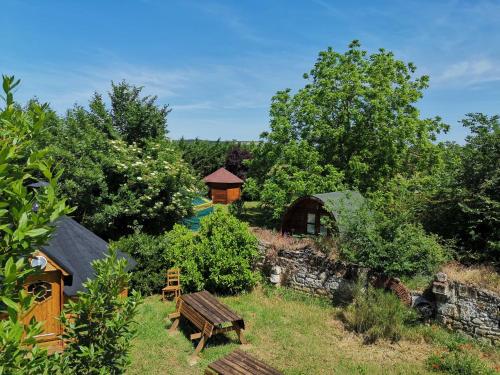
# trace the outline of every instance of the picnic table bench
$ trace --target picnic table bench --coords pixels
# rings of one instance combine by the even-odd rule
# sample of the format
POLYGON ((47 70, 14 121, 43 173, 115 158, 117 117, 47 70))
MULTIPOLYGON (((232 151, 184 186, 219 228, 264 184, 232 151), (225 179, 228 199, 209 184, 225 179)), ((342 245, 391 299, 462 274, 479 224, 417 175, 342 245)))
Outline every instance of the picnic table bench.
POLYGON ((200 340, 192 357, 196 357, 203 348, 209 338, 216 334, 232 331, 236 331, 239 339, 242 344, 246 343, 242 332, 245 328, 244 319, 236 314, 207 291, 204 291, 195 293, 183 295, 178 298, 176 305, 176 311, 168 316, 173 321, 169 331, 174 332, 177 328, 181 317, 183 317, 192 323, 200 332, 189 335, 191 340, 201 339, 200 340))
POLYGON ((205 375, 283 375, 283 374, 265 363, 240 350, 235 350, 235 351, 224 357, 210 364, 205 371, 205 375))

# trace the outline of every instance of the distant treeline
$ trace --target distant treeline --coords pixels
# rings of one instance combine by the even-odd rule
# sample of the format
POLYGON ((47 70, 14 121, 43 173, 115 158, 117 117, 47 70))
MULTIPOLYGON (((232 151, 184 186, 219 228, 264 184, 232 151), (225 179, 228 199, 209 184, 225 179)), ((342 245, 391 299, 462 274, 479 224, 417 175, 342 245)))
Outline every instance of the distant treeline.
POLYGON ((245 179, 248 172, 248 168, 243 161, 251 158, 253 149, 260 141, 242 141, 230 140, 232 141, 215 140, 187 139, 183 139, 172 141, 182 151, 183 159, 189 163, 200 177, 204 177, 222 167, 224 167, 241 178, 245 179))

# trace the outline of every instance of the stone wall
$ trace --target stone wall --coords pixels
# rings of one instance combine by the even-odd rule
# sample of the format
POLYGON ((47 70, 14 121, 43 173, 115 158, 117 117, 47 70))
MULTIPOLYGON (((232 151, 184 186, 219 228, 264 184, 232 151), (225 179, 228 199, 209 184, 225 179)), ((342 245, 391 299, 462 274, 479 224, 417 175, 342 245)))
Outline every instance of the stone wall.
MULTIPOLYGON (((331 259, 324 254, 310 247, 296 250, 275 250, 261 242, 260 247, 262 258, 258 265, 269 278, 272 283, 285 286, 319 296, 326 296, 332 299, 334 303, 343 303, 350 300, 356 281, 361 277, 366 278, 369 270, 343 262, 331 259)), ((500 343, 500 296, 495 293, 447 280, 446 274, 438 274, 436 282, 432 285, 432 289, 425 293, 425 300, 435 307, 437 321, 452 329, 461 331, 472 336, 485 339, 494 343, 500 343)), ((413 297, 416 306, 421 302, 421 293, 417 293, 413 297)))
MULTIPOLYGON (((315 295, 331 297, 334 302, 341 303, 350 298, 354 286, 359 276, 364 274, 366 270, 346 263, 329 259, 327 256, 311 248, 308 247, 300 250, 288 250, 270 251, 274 255, 263 258, 260 266, 267 275, 272 283, 285 286, 315 295)), ((265 245, 261 244, 261 252, 264 254, 269 254, 265 245)))
POLYGON ((448 281, 446 275, 442 274, 438 274, 437 281, 434 282, 432 290, 436 301, 436 319, 441 323, 452 329, 461 331, 474 337, 485 339, 494 343, 500 343, 500 295, 494 293, 489 291, 453 281, 448 281))

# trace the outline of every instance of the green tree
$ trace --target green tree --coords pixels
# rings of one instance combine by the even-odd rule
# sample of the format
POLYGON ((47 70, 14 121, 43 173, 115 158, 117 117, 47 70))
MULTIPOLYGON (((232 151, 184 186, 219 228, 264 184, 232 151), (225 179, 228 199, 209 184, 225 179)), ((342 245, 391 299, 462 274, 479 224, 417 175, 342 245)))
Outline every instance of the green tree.
POLYGON ((20 82, 13 77, 3 76, 3 85, 5 106, 0 110, 0 318, 0 374, 41 374, 52 373, 46 351, 37 346, 35 336, 41 333, 41 324, 33 320, 25 326, 20 318, 30 309, 34 298, 23 289, 28 276, 35 274, 38 270, 28 265, 28 258, 47 241, 54 228, 51 224, 60 216, 70 212, 64 201, 57 196, 57 183, 62 171, 55 166, 47 155, 47 150, 37 148, 34 138, 38 137, 44 126, 47 114, 46 107, 33 103, 28 113, 14 103, 13 91, 20 82), (48 186, 38 191, 30 189, 27 185, 41 178, 48 182, 48 186))
POLYGON ((463 150, 463 167, 460 178, 463 188, 463 200, 458 204, 466 218, 466 227, 463 233, 463 245, 477 254, 479 258, 495 260, 499 263, 500 257, 500 170, 499 162, 500 158, 500 116, 496 115, 490 117, 480 113, 470 114, 462 121, 463 125, 469 128, 472 133, 466 139, 466 144, 463 150))
POLYGON ((262 204, 272 209, 272 214, 274 219, 279 219, 289 203, 300 196, 331 191, 341 190, 343 187, 343 174, 330 165, 322 165, 320 162, 320 157, 317 151, 315 150, 304 141, 298 142, 292 141, 281 149, 281 153, 275 161, 275 164, 267 174, 260 193, 260 199, 262 204))
POLYGON ((293 96, 289 90, 279 92, 273 97, 270 113, 270 132, 263 134, 262 138, 267 144, 260 147, 252 164, 254 168, 252 176, 260 175, 264 179, 284 147, 293 142, 305 142, 319 153, 319 165, 329 165, 344 173, 346 183, 350 186, 356 186, 362 191, 375 190, 397 174, 411 175, 417 171, 424 171, 434 164, 435 155, 433 142, 435 134, 447 128, 439 118, 422 119, 415 104, 421 98, 429 80, 428 76, 415 77, 416 66, 397 60, 392 53, 382 49, 370 55, 361 49, 358 41, 353 41, 346 52, 342 54, 330 48, 320 53, 313 69, 303 77, 309 82, 293 96))
POLYGON ((500 169, 498 165, 500 158, 500 116, 489 116, 479 113, 471 113, 462 120, 462 124, 471 130, 463 147, 455 144, 448 145, 448 159, 453 160, 447 169, 447 175, 442 178, 443 183, 435 190, 427 207, 427 214, 423 221, 430 230, 446 238, 455 240, 460 258, 464 262, 489 261, 499 264, 500 254, 500 195, 498 187, 500 183, 500 169))
POLYGON ((236 143, 232 141, 221 141, 220 139, 215 141, 201 140, 200 139, 188 140, 181 138, 176 144, 182 152, 183 159, 191 165, 197 173, 199 177, 204 177, 222 167, 225 165, 228 152, 236 143))
POLYGON ((65 328, 63 335, 66 345, 61 361, 61 370, 63 374, 93 375, 104 374, 123 374, 130 361, 128 355, 135 332, 134 319, 140 299, 139 293, 134 291, 129 297, 121 294, 129 287, 130 275, 126 272, 127 260, 117 258, 116 250, 111 250, 109 255, 103 259, 94 261, 95 278, 84 283, 85 291, 78 292, 77 299, 69 301, 61 315, 61 320, 65 328))
POLYGON ((147 139, 164 139, 167 132, 167 116, 170 111, 167 106, 160 107, 156 104, 157 96, 146 96, 141 98, 142 87, 136 87, 123 81, 117 84, 112 83, 112 89, 109 94, 111 101, 111 111, 110 115, 113 126, 125 141, 130 144, 135 143, 142 146, 147 139))
POLYGON ((189 165, 182 160, 180 153, 172 142, 166 138, 144 139, 140 145, 125 142, 112 125, 112 114, 107 112, 99 96, 95 96, 90 104, 89 111, 77 105, 61 119, 54 115, 47 130, 39 140, 39 145, 49 147, 51 155, 62 164, 65 171, 61 179, 60 187, 71 203, 78 206, 75 217, 90 229, 104 237, 116 239, 125 234, 133 232, 134 228, 140 228, 148 233, 159 233, 172 227, 175 222, 190 214, 192 205, 191 200, 199 189, 197 181, 189 165))

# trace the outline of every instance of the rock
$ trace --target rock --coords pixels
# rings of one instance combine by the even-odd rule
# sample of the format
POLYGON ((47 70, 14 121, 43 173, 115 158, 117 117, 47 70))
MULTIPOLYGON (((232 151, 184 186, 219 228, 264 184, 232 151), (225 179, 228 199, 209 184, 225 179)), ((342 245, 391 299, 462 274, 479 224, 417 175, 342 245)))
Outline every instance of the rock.
POLYGON ((442 272, 438 272, 435 277, 436 281, 443 283, 447 282, 448 279, 446 274, 442 272))
POLYGON ((480 325, 484 322, 482 320, 478 318, 474 318, 473 320, 472 318, 472 323, 479 325, 480 325))

